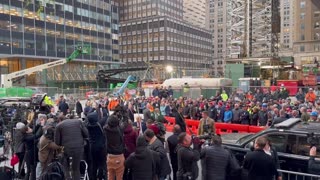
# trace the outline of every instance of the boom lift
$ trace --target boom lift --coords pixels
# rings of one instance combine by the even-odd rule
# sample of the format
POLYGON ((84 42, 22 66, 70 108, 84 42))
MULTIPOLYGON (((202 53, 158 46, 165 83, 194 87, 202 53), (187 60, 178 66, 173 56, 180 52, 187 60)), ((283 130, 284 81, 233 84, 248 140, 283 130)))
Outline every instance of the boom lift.
POLYGON ((78 57, 79 55, 84 54, 88 54, 90 50, 90 46, 78 46, 75 50, 68 58, 62 59, 55 61, 47 63, 33 67, 19 71, 14 72, 9 74, 3 75, 3 82, 1 82, 1 87, 4 88, 11 88, 13 85, 13 80, 16 78, 22 77, 26 75, 29 75, 36 72, 51 68, 57 66, 62 65, 68 63, 78 57))
POLYGON ((118 91, 114 93, 114 96, 121 96, 124 92, 124 91, 128 85, 129 83, 129 82, 133 81, 137 81, 137 78, 133 76, 130 75, 123 84, 118 91))

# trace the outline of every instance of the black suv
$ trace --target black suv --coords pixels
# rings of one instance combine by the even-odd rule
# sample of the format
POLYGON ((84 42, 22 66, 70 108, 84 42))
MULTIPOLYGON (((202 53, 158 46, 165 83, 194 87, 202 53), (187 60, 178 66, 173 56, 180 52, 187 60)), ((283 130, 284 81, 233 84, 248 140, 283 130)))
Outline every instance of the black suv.
POLYGON ((311 145, 314 144, 317 146, 317 154, 320 158, 320 147, 319 143, 320 135, 320 123, 310 122, 309 123, 301 122, 301 119, 297 118, 291 118, 281 123, 274 125, 274 127, 269 128, 256 134, 226 134, 222 135, 223 143, 225 147, 231 150, 241 165, 243 163, 244 157, 246 153, 252 150, 254 143, 255 139, 262 136, 266 136, 271 142, 271 143, 278 153, 280 164, 281 169, 285 170, 308 173, 308 167, 309 153, 311 145))

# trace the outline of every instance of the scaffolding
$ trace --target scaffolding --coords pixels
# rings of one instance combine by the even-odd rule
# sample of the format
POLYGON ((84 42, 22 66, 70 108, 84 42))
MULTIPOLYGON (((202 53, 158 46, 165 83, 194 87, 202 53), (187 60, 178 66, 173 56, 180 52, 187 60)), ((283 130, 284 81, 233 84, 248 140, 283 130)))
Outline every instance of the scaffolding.
POLYGON ((274 56, 274 49, 276 45, 275 38, 272 26, 275 25, 273 15, 279 9, 278 7, 274 8, 273 6, 275 5, 274 0, 230 0, 231 3, 228 3, 229 15, 231 19, 231 31, 230 54, 232 58, 234 55, 238 55, 238 58, 246 58, 255 57, 259 58, 266 57, 270 57, 274 56))

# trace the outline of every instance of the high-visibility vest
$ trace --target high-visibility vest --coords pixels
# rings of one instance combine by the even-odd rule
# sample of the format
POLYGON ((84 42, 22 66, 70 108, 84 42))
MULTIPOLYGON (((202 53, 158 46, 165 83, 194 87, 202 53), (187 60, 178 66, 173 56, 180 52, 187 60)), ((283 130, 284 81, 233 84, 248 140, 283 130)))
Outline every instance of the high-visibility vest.
POLYGON ((224 93, 225 94, 221 94, 221 97, 223 101, 227 101, 228 99, 228 95, 224 93))

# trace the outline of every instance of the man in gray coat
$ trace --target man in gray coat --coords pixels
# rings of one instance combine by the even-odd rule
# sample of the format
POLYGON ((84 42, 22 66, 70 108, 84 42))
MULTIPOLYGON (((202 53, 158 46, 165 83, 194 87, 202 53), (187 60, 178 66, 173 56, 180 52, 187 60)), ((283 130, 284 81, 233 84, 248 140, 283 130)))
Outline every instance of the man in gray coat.
POLYGON ((80 161, 81 161, 83 157, 85 140, 88 139, 88 131, 80 119, 68 119, 61 122, 56 126, 55 137, 54 139, 56 144, 60 146, 64 146, 64 160, 63 164, 65 169, 65 176, 68 180, 70 177, 70 173, 69 166, 71 158, 72 158, 72 180, 76 180, 80 179, 80 161))

